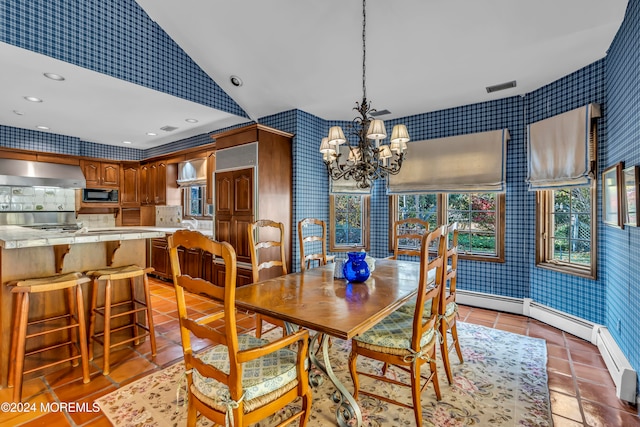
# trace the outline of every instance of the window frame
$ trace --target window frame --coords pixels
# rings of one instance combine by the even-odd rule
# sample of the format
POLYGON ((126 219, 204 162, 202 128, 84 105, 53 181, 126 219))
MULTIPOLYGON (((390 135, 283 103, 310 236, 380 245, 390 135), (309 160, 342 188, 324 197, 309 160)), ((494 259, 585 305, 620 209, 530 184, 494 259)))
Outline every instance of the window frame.
POLYGON ((591 261, 589 266, 585 265, 556 260, 548 258, 553 253, 552 240, 547 238, 552 230, 552 224, 550 211, 553 201, 553 190, 536 191, 536 266, 545 269, 595 280, 597 279, 597 189, 596 180, 592 180, 590 184, 591 203, 591 261))
MULTIPOLYGON (((506 201, 506 194, 498 192, 473 192, 476 193, 492 193, 496 194, 496 202, 497 206, 496 210, 498 218, 496 226, 496 255, 484 255, 461 252, 460 250, 458 258, 486 262, 505 263, 505 257, 506 201)), ((398 195, 391 195, 389 202, 389 212, 390 224, 388 229, 389 237, 389 251, 393 252, 393 224, 399 219, 398 212, 398 195)), ((448 193, 431 193, 436 195, 437 199, 436 204, 437 218, 438 224, 430 224, 430 231, 439 224, 444 224, 444 219, 447 218, 448 193)))
POLYGON ((370 196, 362 194, 330 194, 329 199, 330 208, 329 239, 329 252, 349 252, 362 250, 369 251, 370 249, 370 196), (351 245, 349 246, 336 244, 335 231, 336 230, 335 223, 336 218, 335 211, 335 196, 347 196, 360 197, 362 198, 361 203, 362 217, 361 221, 362 225, 362 245, 351 245))

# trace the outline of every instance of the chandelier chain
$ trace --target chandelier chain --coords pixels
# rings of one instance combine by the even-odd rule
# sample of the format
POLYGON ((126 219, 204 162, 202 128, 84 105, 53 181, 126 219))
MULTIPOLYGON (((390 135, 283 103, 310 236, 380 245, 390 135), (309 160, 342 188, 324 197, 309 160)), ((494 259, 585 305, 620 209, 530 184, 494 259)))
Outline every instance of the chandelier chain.
POLYGON ((362 27, 362 47, 363 51, 362 60, 362 80, 363 98, 366 99, 366 0, 363 0, 362 5, 363 3, 363 8, 362 12, 363 16, 362 27))
POLYGON ((352 145, 340 126, 334 126, 330 128, 329 136, 323 139, 320 150, 330 178, 335 181, 340 179, 355 180, 357 188, 364 189, 370 188, 374 181, 391 175, 395 175, 399 173, 405 156, 406 144, 409 140, 405 125, 395 125, 392 133, 391 146, 381 142, 386 138, 386 131, 382 120, 375 120, 371 114, 377 111, 371 107, 371 102, 367 100, 366 87, 366 0, 362 0, 362 86, 363 98, 353 109, 358 112, 358 116, 354 118, 349 127, 348 135, 353 136, 357 139, 357 145, 352 145), (345 143, 349 153, 341 152, 339 145, 345 143))

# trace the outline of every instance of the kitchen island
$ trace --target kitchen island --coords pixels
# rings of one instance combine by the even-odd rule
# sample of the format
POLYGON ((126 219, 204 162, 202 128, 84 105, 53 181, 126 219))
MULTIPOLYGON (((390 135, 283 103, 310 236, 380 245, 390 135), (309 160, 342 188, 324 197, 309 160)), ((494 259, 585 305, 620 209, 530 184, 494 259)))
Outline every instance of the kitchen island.
MULTIPOLYGON (((150 227, 136 227, 65 231, 36 230, 18 226, 0 226, 0 279, 3 285, 0 295, 0 386, 6 387, 7 381, 9 346, 12 327, 13 299, 9 288, 6 283, 15 280, 49 276, 58 273, 64 273, 134 264, 146 266, 147 239, 165 237, 167 230, 150 227)), ((33 298, 30 314, 44 313, 51 314, 57 313, 64 305, 64 300, 61 295, 37 299, 33 298)), ((89 287, 84 285, 85 307, 88 307, 89 287)))

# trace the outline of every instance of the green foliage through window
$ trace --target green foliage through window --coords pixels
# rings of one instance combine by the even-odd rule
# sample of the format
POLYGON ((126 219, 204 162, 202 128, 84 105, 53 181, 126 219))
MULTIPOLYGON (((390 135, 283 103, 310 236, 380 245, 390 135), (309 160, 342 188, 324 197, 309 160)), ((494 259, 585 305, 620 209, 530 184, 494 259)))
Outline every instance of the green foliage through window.
POLYGON ((550 209, 551 233, 550 237, 551 241, 552 254, 551 258, 558 261, 586 265, 591 265, 591 191, 589 187, 581 187, 577 188, 570 188, 553 191, 550 209))
POLYGON ((363 245, 362 225, 363 215, 363 197, 356 195, 336 195, 334 199, 335 231, 335 241, 336 245, 342 246, 363 245))
POLYGON ((205 200, 206 186, 192 186, 183 188, 184 199, 183 203, 184 209, 183 215, 186 217, 200 217, 209 213, 205 211, 205 200))
POLYGON ((502 255, 498 246, 498 239, 500 226, 499 221, 503 221, 499 209, 499 193, 475 193, 439 194, 406 194, 397 196, 397 219, 418 218, 428 221, 430 225, 430 229, 434 229, 438 224, 457 222, 459 231, 459 246, 462 252, 471 255, 485 256, 494 258, 502 255))
POLYGON ((496 193, 463 193, 459 194, 449 194, 447 206, 447 223, 457 222, 459 231, 459 245, 461 249, 469 253, 484 254, 496 254, 496 236, 498 212, 497 211, 496 193))

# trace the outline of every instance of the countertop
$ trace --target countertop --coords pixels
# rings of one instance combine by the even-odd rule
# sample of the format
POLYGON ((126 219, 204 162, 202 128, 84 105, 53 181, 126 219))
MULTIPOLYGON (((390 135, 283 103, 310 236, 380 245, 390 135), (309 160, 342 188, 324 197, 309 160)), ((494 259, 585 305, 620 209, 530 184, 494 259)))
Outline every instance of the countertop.
MULTIPOLYGON (((79 231, 36 230, 32 228, 8 225, 2 225, 0 229, 0 247, 10 249, 69 244, 91 243, 120 240, 130 240, 156 238, 161 238, 182 228, 143 226, 136 226, 83 229, 79 231)), ((206 235, 212 235, 212 230, 197 230, 206 235)))

